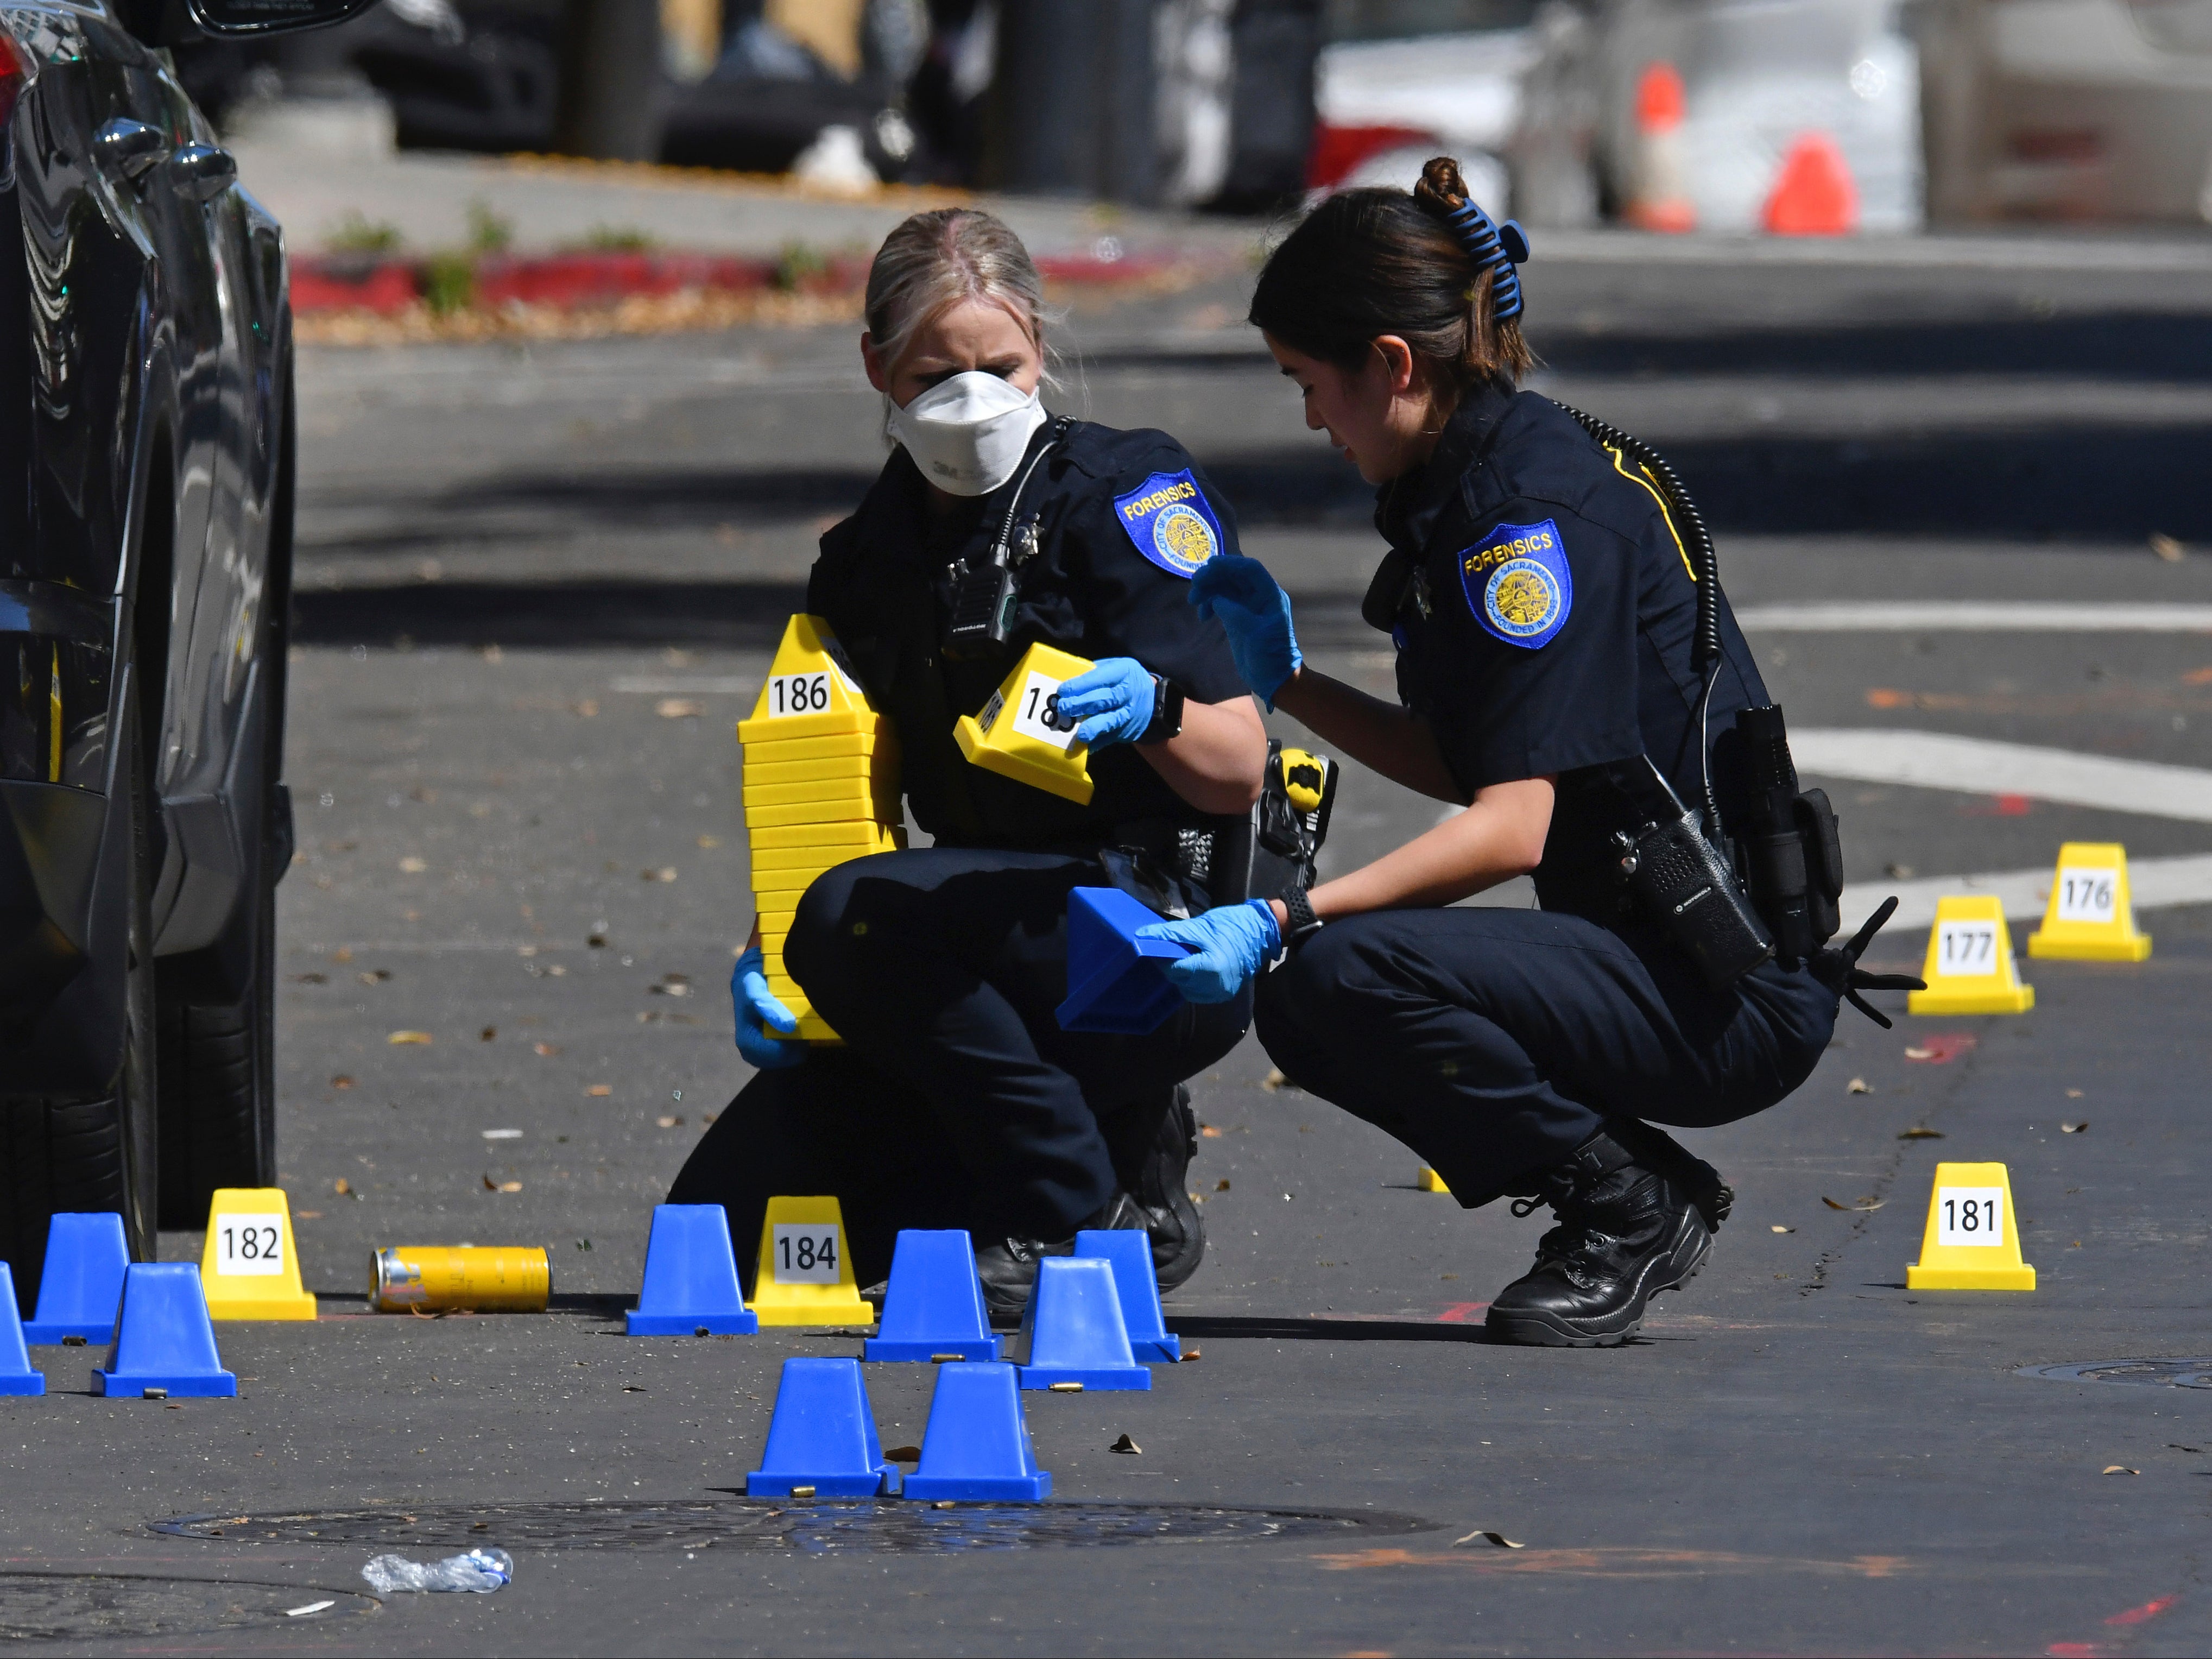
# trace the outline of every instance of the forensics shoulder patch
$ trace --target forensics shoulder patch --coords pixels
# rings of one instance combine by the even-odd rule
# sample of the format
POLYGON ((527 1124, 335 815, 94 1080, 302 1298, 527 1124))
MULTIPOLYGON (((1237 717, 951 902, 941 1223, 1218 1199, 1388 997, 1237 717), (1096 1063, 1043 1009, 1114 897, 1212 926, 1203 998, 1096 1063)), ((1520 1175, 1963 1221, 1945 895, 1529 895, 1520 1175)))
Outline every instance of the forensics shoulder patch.
POLYGON ((1483 540, 1460 554, 1463 590, 1474 617, 1484 629, 1502 641, 1530 649, 1540 648, 1555 635, 1570 614, 1572 600, 1571 572, 1555 522, 1548 520, 1534 525, 1498 525, 1483 540))
POLYGON ((1114 499, 1117 519, 1142 556, 1174 574, 1188 578, 1221 550, 1224 540, 1218 520, 1189 469, 1172 474, 1153 473, 1135 490, 1114 499))

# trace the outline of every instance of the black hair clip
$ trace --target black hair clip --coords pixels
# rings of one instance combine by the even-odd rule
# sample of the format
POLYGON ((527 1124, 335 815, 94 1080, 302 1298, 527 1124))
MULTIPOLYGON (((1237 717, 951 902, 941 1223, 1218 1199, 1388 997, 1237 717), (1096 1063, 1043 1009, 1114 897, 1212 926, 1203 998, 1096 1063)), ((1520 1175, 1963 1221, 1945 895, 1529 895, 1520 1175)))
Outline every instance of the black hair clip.
POLYGON ((1494 222, 1471 197, 1462 206, 1451 212, 1447 220, 1479 273, 1486 269, 1495 272, 1492 293, 1493 319, 1502 322, 1518 316, 1523 307, 1516 266, 1527 261, 1530 251, 1527 235, 1516 222, 1494 222))

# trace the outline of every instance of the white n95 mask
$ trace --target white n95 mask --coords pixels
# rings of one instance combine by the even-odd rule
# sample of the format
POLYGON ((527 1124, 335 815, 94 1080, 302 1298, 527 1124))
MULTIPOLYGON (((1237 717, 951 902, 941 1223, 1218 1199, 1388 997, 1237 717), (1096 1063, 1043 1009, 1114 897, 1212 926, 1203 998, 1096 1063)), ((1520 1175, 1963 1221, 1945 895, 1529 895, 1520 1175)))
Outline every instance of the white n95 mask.
POLYGON ((1013 477, 1036 430, 1048 417, 1035 392, 1024 394, 997 374, 973 370, 956 374, 919 394, 902 409, 886 402, 888 435, 904 447, 926 478, 951 495, 972 497, 988 495, 1013 477))

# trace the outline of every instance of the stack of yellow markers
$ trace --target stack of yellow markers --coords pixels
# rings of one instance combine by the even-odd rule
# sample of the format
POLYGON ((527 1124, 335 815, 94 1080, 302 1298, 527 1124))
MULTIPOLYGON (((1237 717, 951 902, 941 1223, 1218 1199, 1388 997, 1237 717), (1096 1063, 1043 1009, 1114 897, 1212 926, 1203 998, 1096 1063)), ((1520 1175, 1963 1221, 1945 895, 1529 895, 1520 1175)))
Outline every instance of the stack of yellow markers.
POLYGON ((848 860, 903 847, 896 735, 888 721, 871 708, 826 623, 809 615, 792 617, 752 715, 736 727, 744 757, 744 805, 768 981, 772 992, 799 1018, 799 1037, 835 1042, 837 1036, 811 1008, 783 965, 782 947, 798 902, 817 875, 848 860))

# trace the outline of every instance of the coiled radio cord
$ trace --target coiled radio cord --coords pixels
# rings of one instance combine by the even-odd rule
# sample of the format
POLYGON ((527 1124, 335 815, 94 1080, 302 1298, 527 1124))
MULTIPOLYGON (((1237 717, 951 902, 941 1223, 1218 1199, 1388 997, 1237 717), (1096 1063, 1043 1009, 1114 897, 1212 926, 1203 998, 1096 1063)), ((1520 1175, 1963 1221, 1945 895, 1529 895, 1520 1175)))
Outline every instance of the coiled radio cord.
POLYGON ((1692 642, 1692 664, 1703 681, 1698 709, 1701 776, 1705 834, 1717 839, 1723 830, 1711 779, 1709 732, 1709 705, 1723 659, 1718 618, 1719 585, 1716 548, 1702 515, 1671 465, 1652 446, 1583 410, 1561 404, 1597 443, 1636 463, 1660 494, 1676 532, 1682 537, 1696 576, 1697 617, 1692 642))

